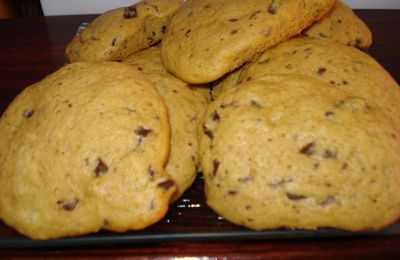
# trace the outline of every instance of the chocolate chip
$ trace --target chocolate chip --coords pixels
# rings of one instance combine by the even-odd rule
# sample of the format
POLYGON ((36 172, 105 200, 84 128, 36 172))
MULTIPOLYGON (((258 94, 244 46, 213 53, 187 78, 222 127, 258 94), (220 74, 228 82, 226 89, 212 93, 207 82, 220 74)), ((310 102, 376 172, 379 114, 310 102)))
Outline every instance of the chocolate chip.
POLYGON ((185 37, 189 37, 190 33, 191 33, 191 29, 190 29, 186 31, 185 36, 185 37))
POLYGON ((73 199, 68 201, 60 200, 57 201, 57 206, 58 204, 59 208, 67 211, 73 211, 76 207, 79 202, 79 199, 77 198, 73 198, 73 199))
POLYGON ((343 163, 341 169, 343 170, 348 168, 348 164, 347 163, 343 163))
POLYGON ((251 100, 250 103, 250 105, 255 107, 260 108, 262 107, 260 103, 259 103, 255 100, 251 100))
POLYGON ((220 109, 221 108, 223 109, 228 107, 231 106, 235 106, 235 104, 236 106, 235 101, 231 101, 230 103, 223 103, 220 105, 220 109))
POLYGON ((329 117, 334 115, 334 112, 330 111, 326 111, 325 114, 326 117, 329 117))
POLYGON ((303 195, 301 195, 290 193, 286 193, 286 195, 288 199, 296 201, 306 199, 307 197, 303 195))
POLYGON ((135 131, 136 134, 142 137, 145 137, 152 133, 154 131, 151 129, 142 127, 141 125, 140 127, 138 127, 135 131))
POLYGON ((228 191, 228 193, 226 193, 230 196, 233 196, 237 194, 237 191, 228 191))
POLYGON ((275 2, 275 0, 268 6, 267 10, 268 12, 269 13, 273 15, 275 15, 277 11, 276 7, 274 6, 275 2))
POLYGON ((214 137, 214 136, 213 132, 204 125, 203 126, 203 132, 211 139, 215 138, 214 137))
POLYGON ((118 38, 114 38, 112 41, 111 45, 114 46, 117 44, 118 38))
POLYGON ((336 21, 340 24, 343 22, 341 21, 343 20, 339 19, 336 21))
POLYGON ((325 73, 327 69, 323 67, 320 67, 317 72, 320 76, 321 76, 325 73))
POLYGON ((126 7, 124 10, 124 15, 123 13, 124 18, 128 19, 132 18, 137 17, 137 13, 136 6, 133 5, 133 6, 126 7))
POLYGON ((335 151, 327 150, 326 149, 322 155, 324 158, 329 158, 336 159, 337 157, 337 152, 335 151))
POLYGON ((99 177, 106 173, 108 170, 108 168, 106 164, 99 158, 97 161, 97 165, 95 169, 94 170, 94 171, 96 175, 96 177, 99 177))
POLYGON ((231 33, 233 35, 237 33, 238 31, 238 29, 234 29, 236 30, 232 30, 231 33))
POLYGON ((161 32, 164 33, 165 33, 167 28, 164 24, 161 28, 161 32))
POLYGON ((219 121, 220 119, 220 117, 218 113, 216 112, 218 111, 214 111, 212 115, 211 116, 213 121, 219 121))
POLYGON ((228 20, 231 22, 235 22, 239 20, 235 18, 234 18, 228 20))
POLYGON ((149 164, 148 168, 147 172, 148 170, 149 179, 152 180, 154 179, 154 174, 155 176, 154 170, 151 164, 150 166, 149 164))
POLYGON ((29 118, 34 114, 34 110, 25 110, 23 113, 23 115, 25 118, 29 118))
POLYGON ((214 159, 213 162, 213 171, 212 175, 214 178, 217 174, 218 169, 220 165, 220 161, 218 159, 214 159))
POLYGON ((157 188, 158 187, 162 188, 166 190, 170 189, 173 185, 174 187, 174 182, 172 180, 168 180, 157 184, 157 188))
POLYGON ((299 152, 302 154, 308 155, 312 155, 315 151, 315 144, 316 143, 312 142, 307 144, 302 148, 301 148, 299 152))

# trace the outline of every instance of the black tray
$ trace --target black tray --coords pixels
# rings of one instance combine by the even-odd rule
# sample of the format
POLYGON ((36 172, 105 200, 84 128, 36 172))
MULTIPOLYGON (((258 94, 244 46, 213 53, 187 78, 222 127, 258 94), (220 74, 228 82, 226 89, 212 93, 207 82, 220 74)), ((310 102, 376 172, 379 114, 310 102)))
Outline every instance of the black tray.
POLYGON ((0 248, 24 248, 88 246, 103 245, 134 245, 148 243, 175 241, 204 241, 227 240, 256 240, 279 239, 318 238, 368 236, 378 236, 396 234, 400 234, 400 221, 381 231, 353 232, 348 232, 334 229, 304 230, 283 230, 253 231, 231 224, 217 215, 206 205, 203 190, 203 178, 199 176, 192 187, 183 196, 180 200, 171 205, 169 212, 164 219, 155 225, 139 232, 130 232, 121 234, 117 233, 102 231, 98 233, 84 236, 45 241, 32 240, 25 237, 0 222, 0 248))

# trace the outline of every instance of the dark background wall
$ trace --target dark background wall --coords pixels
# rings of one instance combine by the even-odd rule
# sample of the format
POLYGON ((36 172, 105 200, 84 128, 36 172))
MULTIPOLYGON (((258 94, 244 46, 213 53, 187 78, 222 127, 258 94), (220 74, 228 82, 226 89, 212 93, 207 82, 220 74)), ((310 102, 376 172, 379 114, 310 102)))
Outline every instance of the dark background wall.
POLYGON ((42 6, 41 8, 40 0, 0 0, 0 19, 15 17, 22 16, 39 16, 43 15, 42 6))

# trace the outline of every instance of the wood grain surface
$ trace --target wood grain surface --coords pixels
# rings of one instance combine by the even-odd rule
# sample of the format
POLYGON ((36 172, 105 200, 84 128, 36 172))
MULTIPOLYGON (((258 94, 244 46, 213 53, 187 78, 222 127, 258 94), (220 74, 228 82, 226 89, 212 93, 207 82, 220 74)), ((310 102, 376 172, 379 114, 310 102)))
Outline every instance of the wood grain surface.
MULTIPOLYGON (((159 242, 147 244, 131 244, 117 245, 107 244, 94 246, 59 248, 22 249, 0 248, 0 258, 9 259, 51 259, 55 258, 64 259, 70 259, 79 257, 83 259, 129 259, 142 258, 175 259, 191 257, 197 259, 217 258, 226 259, 275 259, 298 258, 395 258, 400 259, 400 234, 395 235, 367 236, 340 238, 320 238, 252 240, 236 240, 230 239, 215 241, 191 241, 159 242)), ((26 87, 36 82, 65 64, 64 53, 65 47, 75 34, 78 27, 82 22, 90 22, 95 16, 31 17, 0 20, 0 111, 3 112, 7 106, 18 93, 26 87)), ((202 180, 198 179, 194 185, 180 202, 172 206, 170 213, 161 223, 149 229, 165 231, 201 231, 205 226, 209 231, 222 230, 241 230, 240 228, 219 219, 217 215, 205 206, 203 193, 202 180), (187 205, 196 205, 191 208, 187 205)), ((357 14, 361 17, 372 30, 374 38, 374 44, 367 52, 380 62, 392 75, 398 83, 400 79, 400 37, 398 25, 400 24, 400 10, 357 10, 357 14)), ((0 222, 0 238, 18 236, 14 231, 0 222)))

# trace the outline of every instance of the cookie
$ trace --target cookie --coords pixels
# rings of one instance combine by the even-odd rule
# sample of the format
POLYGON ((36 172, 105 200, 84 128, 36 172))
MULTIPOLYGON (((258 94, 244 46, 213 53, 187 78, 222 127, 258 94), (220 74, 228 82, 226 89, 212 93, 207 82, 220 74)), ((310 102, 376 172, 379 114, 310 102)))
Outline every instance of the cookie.
POLYGON ((143 0, 136 4, 125 8, 119 8, 108 11, 98 17, 90 24, 88 28, 75 37, 68 45, 65 52, 65 56, 69 62, 84 61, 119 61, 131 54, 155 44, 160 41, 163 34, 170 19, 180 7, 182 0, 143 0))
POLYGON ((371 32, 365 23, 353 12, 351 8, 341 1, 338 1, 332 10, 322 19, 314 24, 303 32, 303 35, 308 37, 331 41, 354 47, 363 48, 368 48, 372 43, 372 36, 371 32))
POLYGON ((146 75, 149 80, 153 82, 167 107, 168 111, 171 131, 171 148, 166 170, 174 180, 177 187, 177 191, 173 196, 172 202, 177 200, 191 185, 196 177, 199 163, 198 152, 198 127, 204 115, 208 102, 205 96, 201 93, 193 88, 189 87, 188 84, 174 77, 165 70, 161 62, 159 47, 153 47, 137 53, 129 57, 124 61, 146 75))
POLYGON ((168 71, 185 81, 195 84, 207 83, 215 80, 245 63, 266 49, 299 33, 322 15, 329 11, 335 0, 321 1, 281 0, 270 0, 266 1, 260 0, 245 1, 237 0, 189 0, 184 3, 181 8, 172 19, 167 31, 163 36, 161 47, 162 60, 168 71))
MULTIPOLYGON (((136 67, 140 71, 146 73, 166 75, 170 77, 175 77, 167 71, 162 62, 161 58, 160 49, 160 45, 156 45, 152 47, 133 54, 124 59, 123 62, 136 67)), ((199 92, 203 94, 210 102, 211 96, 210 89, 207 85, 190 85, 194 90, 199 92)))
POLYGON ((399 135, 389 118, 376 107, 373 103, 316 79, 300 75, 270 75, 259 79, 247 82, 222 94, 209 107, 206 114, 201 141, 201 152, 207 204, 228 221, 257 230, 284 228, 295 229, 312 229, 327 227, 352 231, 375 230, 383 228, 397 220, 400 215, 400 164, 398 157, 400 150, 399 135))
POLYGON ((330 42, 307 38, 296 38, 278 45, 268 50, 256 61, 243 70, 240 76, 239 82, 256 79, 269 74, 299 74, 306 75, 317 78, 331 85, 345 90, 357 96, 362 97, 383 108, 392 116, 396 123, 400 127, 400 109, 398 101, 400 100, 400 93, 399 86, 386 70, 377 62, 371 57, 358 49, 330 42))
POLYGON ((160 220, 166 213, 170 199, 175 189, 174 182, 164 169, 169 154, 169 127, 167 111, 161 98, 151 83, 130 66, 118 63, 102 62, 95 63, 77 62, 62 68, 39 82, 25 89, 12 103, 3 114, 0 123, 0 218, 7 224, 33 239, 49 239, 86 234, 102 229, 119 232, 142 229, 160 220))

